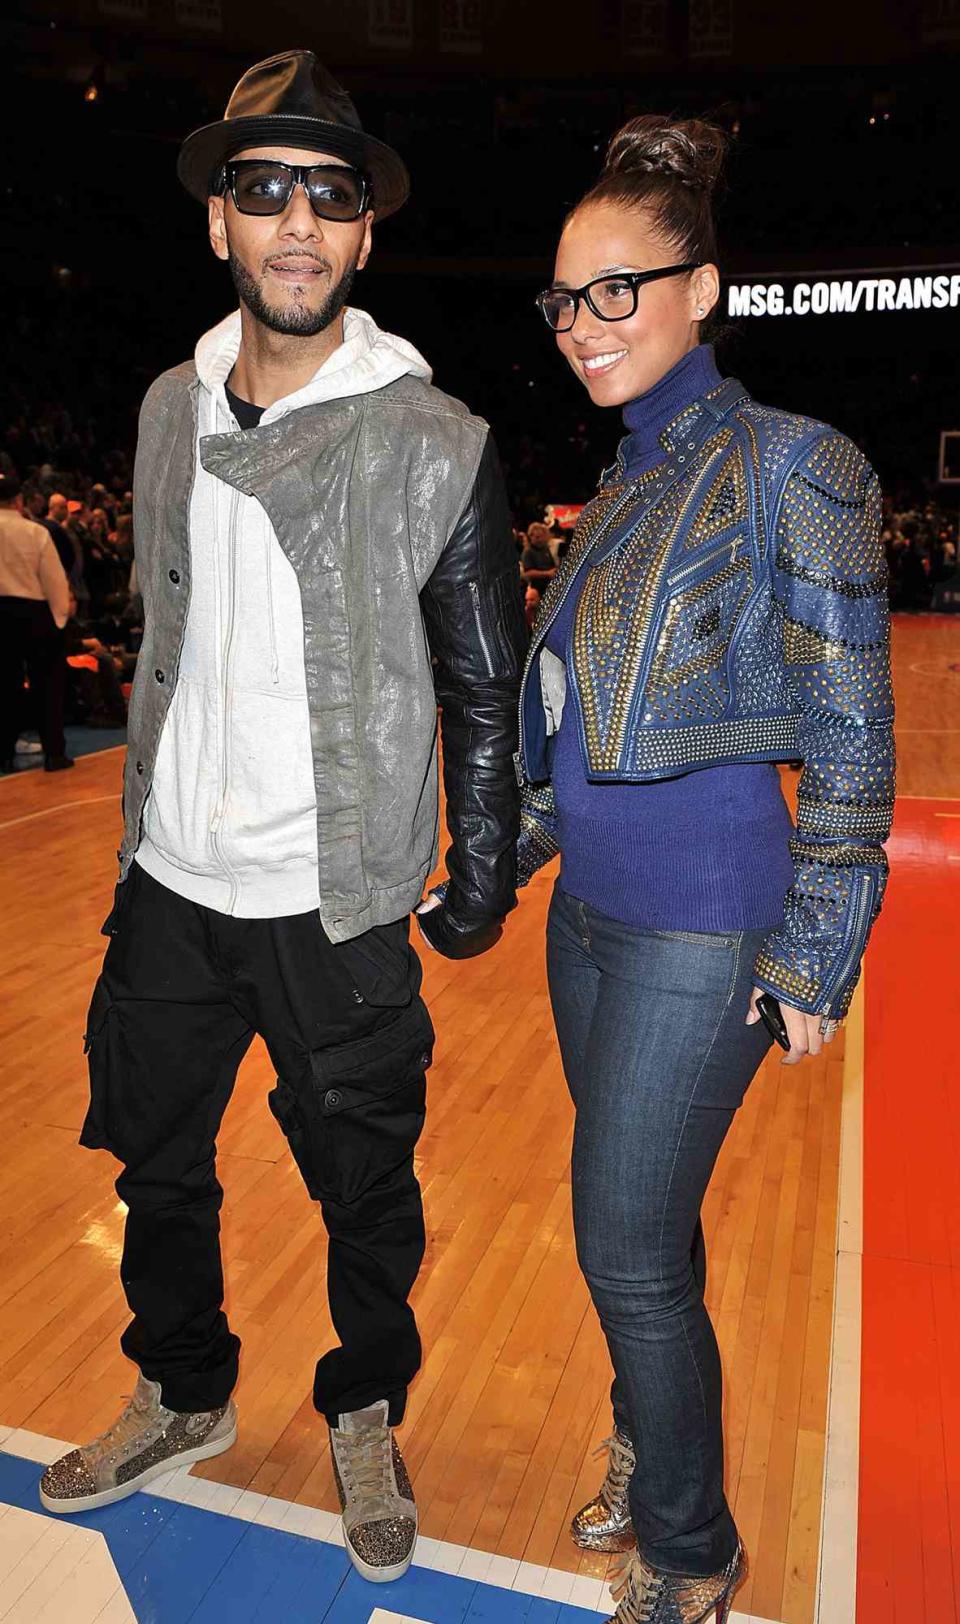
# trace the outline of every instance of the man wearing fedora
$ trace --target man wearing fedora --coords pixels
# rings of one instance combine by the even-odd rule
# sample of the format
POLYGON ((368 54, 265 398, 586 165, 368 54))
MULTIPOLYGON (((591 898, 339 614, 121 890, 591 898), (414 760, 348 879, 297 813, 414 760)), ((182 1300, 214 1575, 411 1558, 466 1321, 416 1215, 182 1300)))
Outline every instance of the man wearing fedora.
POLYGON ((86 1032, 92 1094, 81 1143, 109 1149, 124 1165, 116 1187, 128 1210, 120 1276, 133 1317, 121 1345, 141 1371, 131 1403, 104 1435, 49 1467, 40 1494, 48 1510, 75 1513, 121 1499, 172 1466, 215 1455, 234 1443, 239 1342, 223 1314, 215 1138, 244 1053, 259 1032, 278 1075, 269 1101, 329 1232, 328 1293, 338 1344, 318 1359, 313 1400, 327 1421, 348 1553, 360 1574, 377 1581, 398 1577, 411 1561, 418 1522, 413 1494, 394 1435, 422 1350, 408 1297, 422 1260, 425 1228, 414 1165, 433 1039, 408 926, 437 855, 437 698, 442 710, 450 876, 439 905, 417 915, 428 944, 454 959, 492 947, 513 904, 518 797, 512 759, 524 634, 510 518, 488 426, 433 386, 423 357, 346 302, 371 249, 371 225, 404 204, 409 180, 399 156, 364 132, 351 101, 310 52, 296 50, 253 66, 236 87, 222 121, 193 133, 180 151, 179 178, 208 209, 211 247, 229 265, 241 307, 200 340, 193 360, 159 377, 143 402, 135 479, 135 535, 147 624, 130 708, 120 877, 86 1032))

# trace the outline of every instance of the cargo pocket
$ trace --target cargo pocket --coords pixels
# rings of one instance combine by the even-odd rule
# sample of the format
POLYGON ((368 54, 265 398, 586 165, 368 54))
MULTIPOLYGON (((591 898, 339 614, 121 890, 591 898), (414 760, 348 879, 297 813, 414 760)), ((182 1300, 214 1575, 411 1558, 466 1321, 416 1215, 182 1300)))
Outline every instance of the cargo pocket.
POLYGON ((310 1194, 317 1199, 328 1199, 347 1204, 355 1202, 375 1183, 396 1171, 410 1158, 422 1130, 426 1098, 426 1072, 431 1063, 434 1032, 426 1008, 418 997, 394 1019, 367 1037, 312 1052, 309 1070, 297 1091, 282 1077, 269 1097, 270 1108, 283 1129, 310 1194))
POLYGON ((404 918, 385 926, 374 927, 361 935, 338 945, 333 949, 337 959, 349 977, 359 1001, 380 1008, 408 1006, 419 986, 419 963, 409 944, 409 917, 404 918))
POLYGON ((108 1129, 109 1109, 109 1017, 112 1006, 112 1000, 101 975, 95 986, 88 1014, 84 1036, 84 1052, 87 1056, 90 1084, 90 1102, 80 1135, 80 1144, 86 1148, 111 1149, 108 1129))

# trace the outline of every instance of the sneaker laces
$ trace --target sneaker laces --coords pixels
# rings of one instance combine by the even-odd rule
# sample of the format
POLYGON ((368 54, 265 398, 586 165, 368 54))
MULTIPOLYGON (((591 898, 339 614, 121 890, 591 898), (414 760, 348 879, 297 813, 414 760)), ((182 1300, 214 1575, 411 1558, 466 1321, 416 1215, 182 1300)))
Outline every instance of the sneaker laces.
POLYGON ((127 1446, 142 1436, 151 1419, 162 1425, 160 1416, 152 1394, 149 1389, 138 1386, 129 1399, 122 1413, 110 1427, 80 1451, 89 1462, 98 1463, 109 1455, 126 1450, 127 1446))
POLYGON ((637 1551, 632 1551, 613 1569, 610 1586, 611 1593, 618 1604, 613 1624, 650 1624, 654 1616, 654 1608, 660 1592, 660 1583, 656 1575, 643 1564, 637 1551))
POLYGON ((600 1445, 594 1452, 594 1457, 600 1457, 607 1451, 608 1461, 606 1473, 598 1495, 610 1511, 615 1511, 614 1500, 625 1497, 635 1464, 632 1449, 624 1443, 615 1432, 611 1437, 604 1439, 600 1445))
POLYGON ((349 1489, 363 1499, 393 1495, 391 1437, 389 1428, 383 1427, 363 1428, 359 1433, 346 1434, 348 1445, 346 1466, 350 1481, 349 1489))

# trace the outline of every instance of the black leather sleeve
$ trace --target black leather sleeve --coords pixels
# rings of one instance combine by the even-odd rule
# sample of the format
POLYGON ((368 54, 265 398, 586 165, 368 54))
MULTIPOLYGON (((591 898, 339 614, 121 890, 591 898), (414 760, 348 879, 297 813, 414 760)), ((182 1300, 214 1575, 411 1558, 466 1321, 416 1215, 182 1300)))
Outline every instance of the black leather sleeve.
POLYGON ((466 957, 485 950, 499 938, 503 918, 516 904, 516 848, 519 825, 519 792, 513 759, 517 746, 519 688, 527 641, 517 560, 502 473, 493 440, 488 437, 469 501, 420 596, 428 638, 437 665, 436 686, 440 707, 447 820, 451 841, 446 857, 449 880, 442 907, 417 919, 430 944, 450 957, 466 957))

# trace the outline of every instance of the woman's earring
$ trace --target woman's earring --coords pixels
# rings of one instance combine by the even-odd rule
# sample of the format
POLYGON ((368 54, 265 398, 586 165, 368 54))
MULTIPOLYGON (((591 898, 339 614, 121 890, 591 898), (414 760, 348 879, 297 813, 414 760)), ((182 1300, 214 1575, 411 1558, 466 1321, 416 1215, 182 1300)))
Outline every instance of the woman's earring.
POLYGON ((703 317, 704 313, 704 308, 701 306, 697 306, 697 317, 703 317))

